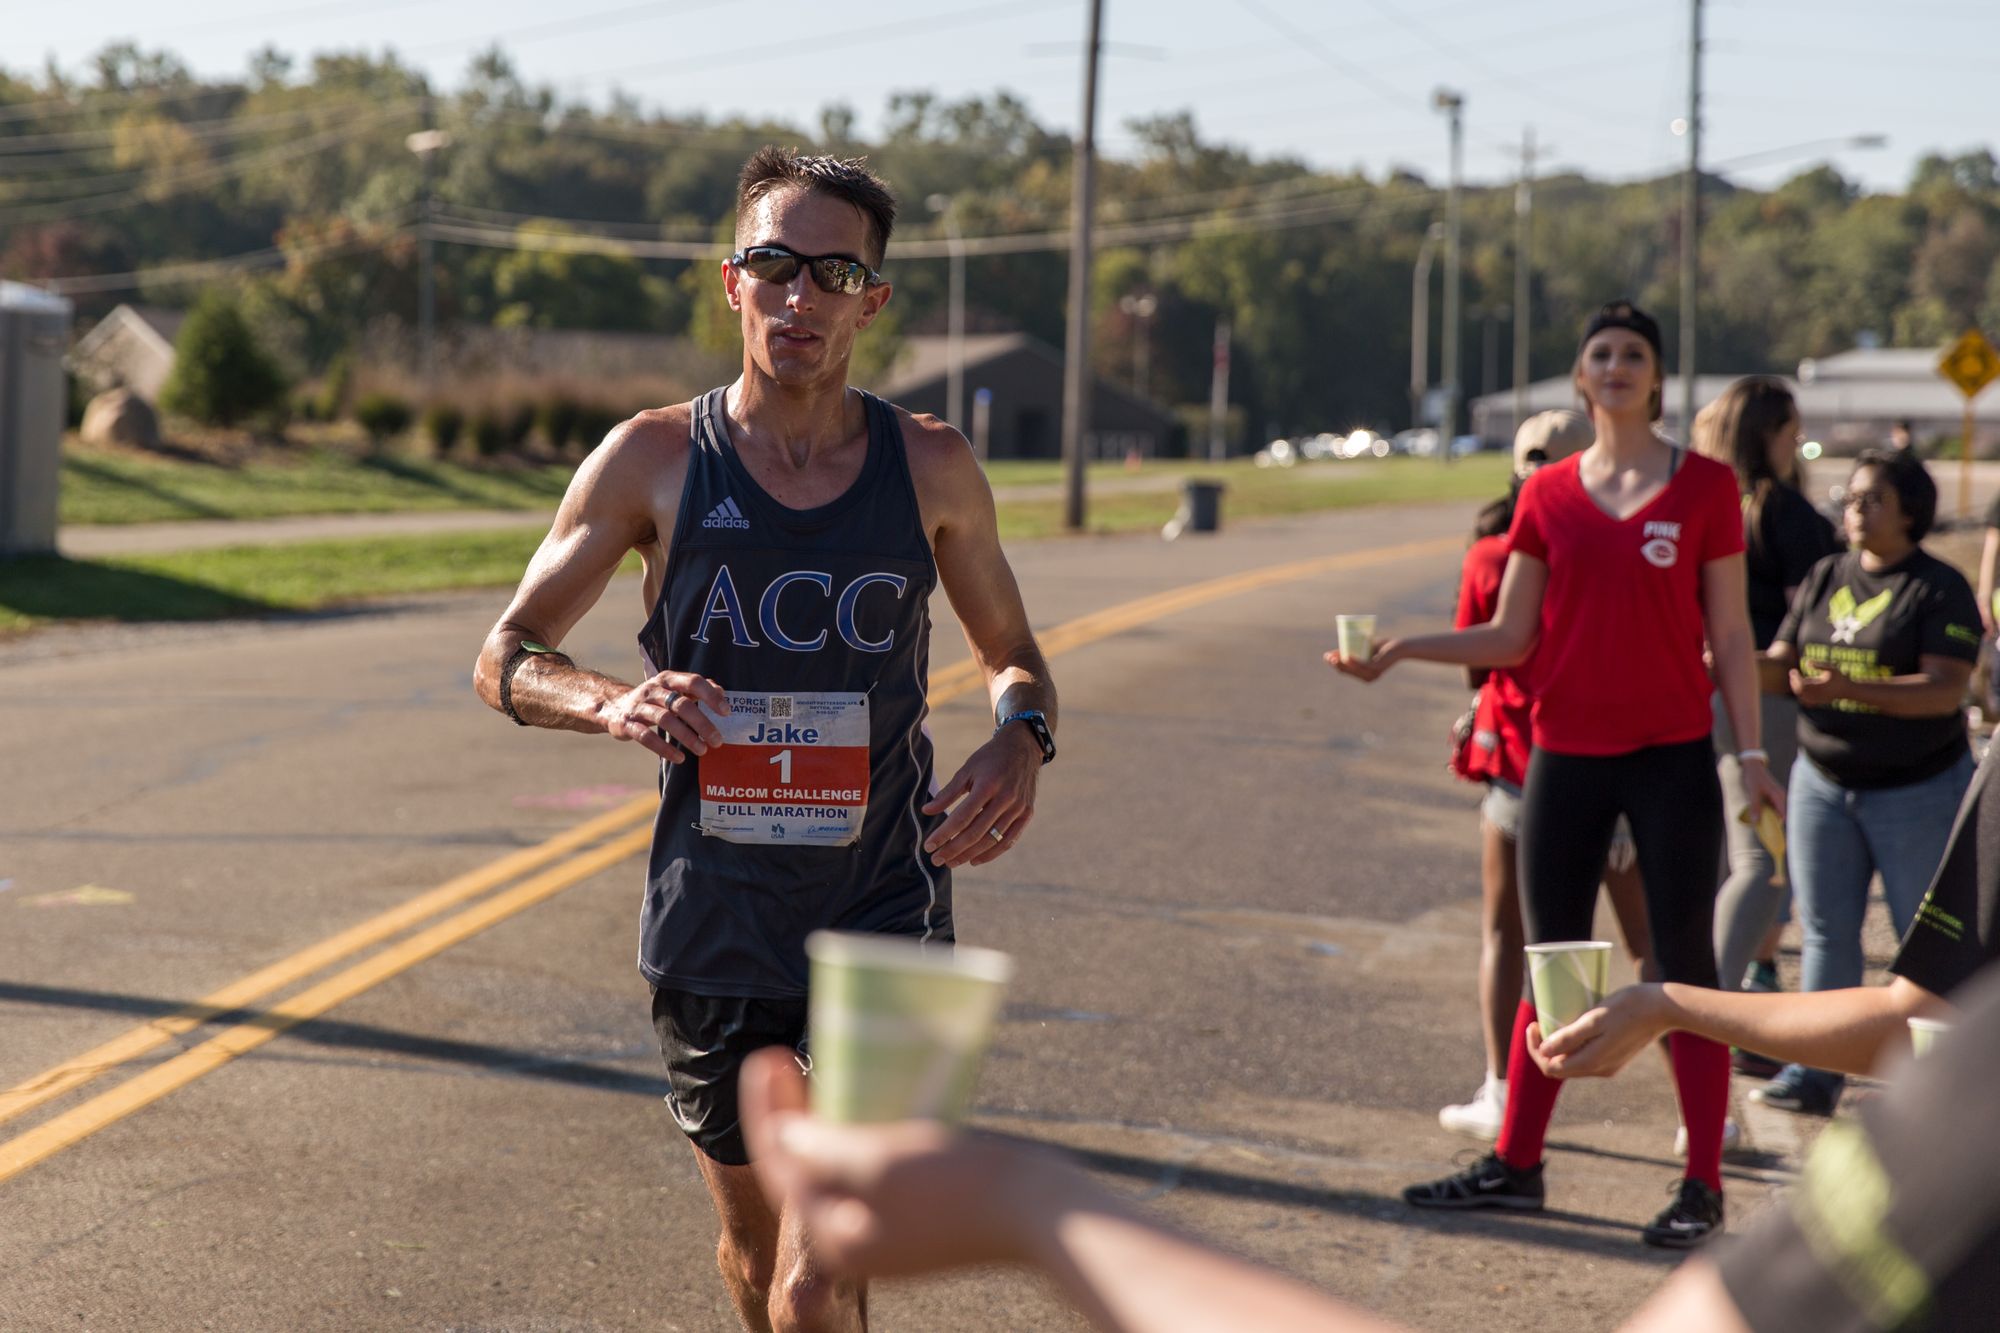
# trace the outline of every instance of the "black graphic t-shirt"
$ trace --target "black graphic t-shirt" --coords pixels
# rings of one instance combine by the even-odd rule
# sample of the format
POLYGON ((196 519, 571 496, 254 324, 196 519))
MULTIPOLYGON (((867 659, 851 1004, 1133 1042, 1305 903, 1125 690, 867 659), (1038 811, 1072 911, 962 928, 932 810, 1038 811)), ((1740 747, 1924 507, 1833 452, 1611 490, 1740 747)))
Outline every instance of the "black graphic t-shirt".
MULTIPOLYGON (((1862 568, 1860 551, 1828 557, 1812 568, 1774 640, 1795 646, 1805 674, 1831 667, 1856 680, 1881 680, 1918 673, 1923 655, 1977 660, 1981 631, 1974 592, 1958 570, 1919 549, 1893 567, 1872 573, 1862 568)), ((1967 751, 1965 721, 1957 711, 1933 718, 1894 718, 1857 701, 1840 700, 1829 706, 1801 709, 1798 740, 1803 753, 1837 783, 1853 789, 1875 789, 1912 784, 1948 770, 1967 751)))
POLYGON ((1889 970, 1940 996, 1947 996, 2000 956, 2000 783, 1992 773, 2000 758, 2000 744, 1990 748, 1963 799, 1938 870, 1889 970))

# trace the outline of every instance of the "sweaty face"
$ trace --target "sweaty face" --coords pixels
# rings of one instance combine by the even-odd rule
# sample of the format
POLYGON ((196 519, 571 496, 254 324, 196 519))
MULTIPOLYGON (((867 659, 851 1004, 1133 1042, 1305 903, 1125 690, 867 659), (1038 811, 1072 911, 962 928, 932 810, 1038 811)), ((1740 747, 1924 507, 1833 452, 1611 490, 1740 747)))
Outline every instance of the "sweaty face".
MULTIPOLYGON (((807 387, 823 381, 844 381, 855 335, 874 320, 892 291, 886 282, 853 295, 821 291, 804 264, 789 283, 769 283, 724 264, 724 283, 730 305, 739 312, 747 357, 762 374, 789 387, 807 387)), ((860 210, 846 202, 812 190, 794 188, 777 191, 759 201, 738 227, 735 246, 778 245, 805 256, 837 255, 870 262, 869 226, 860 210)))
POLYGON ((1661 384, 1660 369, 1645 338, 1628 329, 1607 328, 1592 336, 1580 353, 1577 370, 1577 383, 1592 404, 1615 415, 1649 411, 1653 393, 1661 384))

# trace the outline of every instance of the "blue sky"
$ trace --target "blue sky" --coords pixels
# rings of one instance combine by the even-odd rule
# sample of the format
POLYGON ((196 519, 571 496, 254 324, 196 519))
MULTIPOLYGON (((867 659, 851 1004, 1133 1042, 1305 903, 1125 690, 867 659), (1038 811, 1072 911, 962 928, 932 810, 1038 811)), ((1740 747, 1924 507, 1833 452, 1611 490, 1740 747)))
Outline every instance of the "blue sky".
MULTIPOLYGON (((1130 152, 1126 120, 1189 109, 1205 137, 1323 167, 1383 172, 1400 164, 1442 180, 1447 160, 1444 120, 1430 106, 1432 88, 1447 84, 1466 96, 1468 178, 1495 182, 1515 172, 1523 128, 1532 126, 1554 163, 1608 178, 1652 174, 1683 161, 1686 147, 1669 128, 1686 106, 1687 2, 1615 5, 1556 0, 1107 0, 1099 130, 1107 154, 1130 152)), ((291 54, 390 47, 452 88, 475 50, 498 41, 528 80, 598 106, 619 89, 650 107, 717 117, 740 113, 793 119, 809 128, 828 102, 851 105, 865 130, 879 123, 890 91, 927 89, 947 98, 1007 89, 1026 101, 1043 123, 1067 130, 1079 119, 1079 59, 1086 11, 1082 0, 881 0, 839 11, 807 0, 570 0, 560 12, 527 0, 202 0, 107 0, 61 5, 12 0, 1 64, 19 73, 50 59, 73 72, 108 41, 124 38, 175 52, 202 74, 241 73, 251 52, 268 42, 291 54)), ((1822 158, 1871 189, 1900 189, 1920 154, 1990 145, 1997 119, 1984 78, 2000 35, 2000 7, 1985 0, 1929 0, 1905 6, 1870 0, 1710 0, 1705 160, 1722 164, 1765 153, 1729 171, 1742 184, 1769 185, 1822 158), (1887 135, 1887 149, 1791 148, 1866 134, 1887 135)))

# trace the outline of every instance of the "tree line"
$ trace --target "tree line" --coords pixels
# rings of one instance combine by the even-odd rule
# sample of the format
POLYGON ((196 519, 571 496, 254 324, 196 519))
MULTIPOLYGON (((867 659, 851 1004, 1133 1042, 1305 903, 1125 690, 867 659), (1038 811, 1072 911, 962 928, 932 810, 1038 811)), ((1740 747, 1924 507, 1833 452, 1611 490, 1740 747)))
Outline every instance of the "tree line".
MULTIPOLYGON (((649 242, 725 240, 739 162, 764 141, 869 158, 901 198, 898 238, 940 240, 946 219, 968 238, 1062 233, 1068 222, 1071 144, 1006 92, 954 100, 921 90, 891 94, 881 132, 864 138, 850 107, 828 106, 813 125, 661 115, 622 97, 593 109, 526 82, 499 48, 478 55, 457 90, 443 94, 392 54, 318 54, 304 66, 267 47, 238 79, 203 81, 170 53, 113 44, 82 73, 0 71, 0 276, 27 281, 135 273, 122 287, 76 290, 81 324, 126 299, 181 307, 221 285, 267 351, 293 380, 322 380, 388 330, 405 336, 416 315, 424 166, 405 139, 427 125, 451 136, 433 161, 436 209, 504 243, 437 245, 439 317, 448 324, 664 332, 726 354, 735 337, 711 260, 517 248, 564 232, 649 242), (160 269, 228 256, 250 257, 197 285, 160 269)), ((1135 152, 1102 164, 1091 356, 1100 375, 1144 388, 1170 406, 1207 402, 1214 330, 1225 319, 1233 330, 1232 399, 1260 433, 1406 424, 1412 269, 1427 226, 1444 212, 1439 185, 1407 170, 1374 179, 1246 153, 1203 137, 1185 112, 1132 123, 1135 152)), ((1871 339, 1886 345, 1937 345, 1971 324, 2000 327, 2000 166, 1984 151, 1923 157, 1902 194, 1866 194, 1828 166, 1813 167, 1767 192, 1704 179, 1701 364, 1735 372, 1780 371, 1871 339)), ((1606 298, 1627 294, 1675 325, 1681 207, 1678 177, 1612 183, 1564 172, 1534 183, 1530 375, 1562 373, 1582 320, 1606 298)), ((1510 181, 1464 191, 1462 374, 1468 395, 1507 387, 1511 366, 1515 188, 1510 181), (1498 355, 1482 356, 1488 322, 1498 355)), ((1064 341, 1067 252, 1049 247, 976 255, 967 261, 969 328, 1023 330, 1057 347, 1064 341)), ((892 244, 888 271, 898 290, 881 331, 862 341, 861 378, 882 375, 903 336, 944 330, 948 267, 941 258, 899 258, 892 244)), ((1442 324, 1433 280, 1432 337, 1442 324)))

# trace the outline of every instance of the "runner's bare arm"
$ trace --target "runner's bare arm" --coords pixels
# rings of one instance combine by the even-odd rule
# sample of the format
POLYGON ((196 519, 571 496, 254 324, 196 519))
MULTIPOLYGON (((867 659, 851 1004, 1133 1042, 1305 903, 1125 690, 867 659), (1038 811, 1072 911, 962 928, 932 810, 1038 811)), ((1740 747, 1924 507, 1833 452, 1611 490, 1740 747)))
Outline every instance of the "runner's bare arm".
MULTIPOLYGON (((657 515, 672 515, 686 462, 686 410, 667 409, 642 415, 616 428, 577 470, 550 531, 534 557, 510 605, 486 639, 474 668, 474 689, 489 706, 501 711, 501 674, 523 642, 556 648, 599 598, 629 551, 650 547, 663 551, 671 536, 657 515)), ((532 654, 517 663, 507 693, 517 715, 529 725, 589 733, 600 732, 637 743, 672 762, 680 762, 684 749, 699 754, 721 739, 712 722, 679 696, 700 700, 719 712, 728 712, 721 687, 703 677, 669 671, 635 686, 575 663, 561 654, 532 654)))
MULTIPOLYGON (((1745 557, 1739 553, 1705 561, 1701 569, 1704 622, 1715 679, 1739 752, 1762 751, 1760 692, 1754 637, 1748 614, 1745 557)), ((1759 753, 1739 760, 1752 820, 1766 804, 1783 815, 1786 794, 1759 753)))
POLYGON ((1515 550, 1509 556, 1501 584, 1496 611, 1491 621, 1464 629, 1382 641, 1368 661, 1350 661, 1333 651, 1323 655, 1328 664, 1343 674, 1371 683, 1401 660, 1417 660, 1476 667, 1513 667, 1524 661, 1533 650, 1539 630, 1542 599, 1547 586, 1548 568, 1541 560, 1515 550))
MULTIPOLYGON (((1021 711, 1041 711, 1052 731, 1057 725, 1057 697, 1012 572, 999 542, 993 496, 982 471, 960 433, 934 417, 903 414, 904 432, 920 502, 942 584, 986 680, 996 719, 1021 711)), ((970 755, 924 810, 927 814, 951 811, 924 846, 939 865, 985 864, 1012 848, 1033 817, 1042 752, 1025 723, 1000 730, 970 755)))

